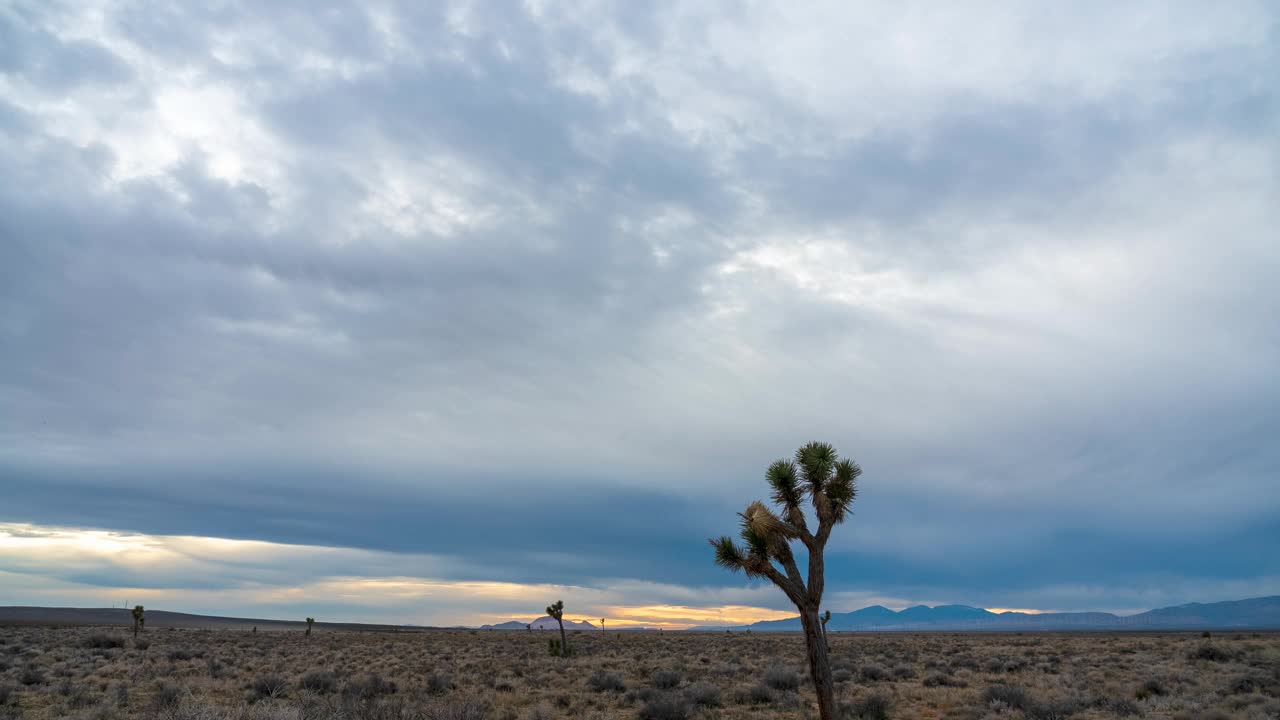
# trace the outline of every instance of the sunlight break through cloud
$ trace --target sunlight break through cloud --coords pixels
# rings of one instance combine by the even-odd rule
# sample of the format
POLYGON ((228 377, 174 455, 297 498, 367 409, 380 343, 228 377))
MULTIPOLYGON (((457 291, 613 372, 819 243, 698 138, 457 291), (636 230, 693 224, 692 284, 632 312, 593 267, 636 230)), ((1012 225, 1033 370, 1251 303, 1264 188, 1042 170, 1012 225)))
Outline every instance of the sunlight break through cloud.
MULTIPOLYGON (((680 628, 701 624, 739 624, 794 615, 788 611, 742 605, 689 607, 656 602, 645 606, 645 589, 626 582, 596 587, 451 580, 409 575, 376 575, 449 566, 427 556, 364 552, 345 549, 189 536, 157 536, 86 529, 41 527, 29 524, 0 523, 0 604, 42 603, 59 606, 116 606, 133 601, 153 608, 218 614, 264 612, 272 618, 288 618, 299 613, 323 614, 326 620, 443 625, 480 625, 539 616, 539 604, 566 597, 570 602, 569 618, 594 622, 605 616, 610 627, 638 626, 680 628), (134 582, 97 584, 107 578, 124 577, 134 582)), ((656 586, 647 594, 656 599, 672 592, 656 586)))

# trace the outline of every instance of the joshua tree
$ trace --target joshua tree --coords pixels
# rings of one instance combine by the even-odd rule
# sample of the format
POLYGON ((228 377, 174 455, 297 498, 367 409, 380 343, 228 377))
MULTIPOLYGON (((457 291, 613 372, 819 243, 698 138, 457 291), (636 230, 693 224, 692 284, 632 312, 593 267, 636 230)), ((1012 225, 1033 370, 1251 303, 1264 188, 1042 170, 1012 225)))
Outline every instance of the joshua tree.
POLYGON ((563 622, 563 616, 564 604, 562 600, 558 600, 554 603, 546 608, 546 614, 557 620, 561 637, 560 652, 560 657, 567 657, 569 653, 563 622))
POLYGON ((138 605, 133 608, 131 612, 133 620, 133 630, 134 638, 136 639, 140 630, 143 629, 145 623, 144 610, 144 606, 138 605))
POLYGON ((531 624, 526 624, 526 626, 527 632, 531 633, 532 629, 532 624, 530 623, 531 624))
POLYGON ((310 636, 312 632, 312 627, 315 621, 313 617, 308 617, 305 619, 307 626, 305 633, 306 636, 310 636))
POLYGON ((605 632, 605 617, 600 619, 602 634, 605 632))
POLYGON ((855 481, 862 472, 857 464, 848 459, 840 460, 830 444, 813 442, 797 450, 794 461, 778 460, 768 467, 766 478, 772 490, 772 499, 782 513, 776 514, 760 501, 751 502, 740 516, 742 547, 728 536, 709 540, 715 551, 715 562, 732 571, 743 570, 748 577, 765 577, 779 587, 799 610, 807 647, 808 660, 822 720, 835 718, 834 688, 819 610, 824 589, 824 548, 834 527, 846 518, 856 494, 855 481), (807 581, 800 573, 790 544, 795 540, 801 541, 808 556, 807 581), (811 501, 818 525, 815 532, 810 530, 802 504, 806 497, 811 501))

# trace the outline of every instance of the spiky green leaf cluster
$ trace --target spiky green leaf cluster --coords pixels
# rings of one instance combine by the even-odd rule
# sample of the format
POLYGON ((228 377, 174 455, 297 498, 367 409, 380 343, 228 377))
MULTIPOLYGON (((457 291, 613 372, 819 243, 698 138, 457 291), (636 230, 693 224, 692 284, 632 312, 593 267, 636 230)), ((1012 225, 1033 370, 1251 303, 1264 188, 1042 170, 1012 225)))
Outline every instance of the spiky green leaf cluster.
POLYGON ((832 527, 846 518, 856 494, 856 480, 862 470, 851 460, 841 460, 833 447, 828 443, 812 442, 801 447, 791 460, 781 459, 771 464, 766 471, 766 479, 771 489, 771 499, 780 511, 776 513, 760 501, 752 502, 740 515, 740 544, 726 536, 708 541, 715 549, 715 563, 732 571, 742 570, 750 577, 767 576, 790 593, 804 594, 804 586, 795 565, 789 542, 799 539, 805 544, 811 556, 821 550, 832 527), (802 506, 806 497, 811 503, 819 523, 816 535, 809 529, 802 506), (781 564, 781 572, 774 563, 781 564))
POLYGON ((554 619, 561 620, 563 616, 564 604, 562 600, 557 600, 555 603, 547 607, 546 610, 547 615, 554 619))

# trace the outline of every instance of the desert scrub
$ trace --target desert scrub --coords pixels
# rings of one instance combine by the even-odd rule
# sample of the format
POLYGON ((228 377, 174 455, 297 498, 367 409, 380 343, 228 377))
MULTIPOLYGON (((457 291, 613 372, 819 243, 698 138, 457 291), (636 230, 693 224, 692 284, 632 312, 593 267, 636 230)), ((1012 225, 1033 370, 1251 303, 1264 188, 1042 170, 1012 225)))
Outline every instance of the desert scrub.
POLYGON ((336 691, 337 687, 337 679, 333 672, 329 671, 312 671, 303 675, 299 682, 300 688, 318 694, 328 694, 336 691))
POLYGON ((1024 710, 1031 705, 1031 700, 1026 690, 1019 686, 1001 685, 988 686, 981 695, 981 701, 987 705, 997 705, 1015 709, 1024 710))
POLYGON ((254 701, 281 697, 286 694, 288 684, 281 676, 274 674, 256 676, 249 686, 250 699, 254 701))
POLYGON ((862 667, 861 672, 862 679, 866 682, 878 682, 887 680, 891 677, 889 671, 882 666, 877 664, 870 664, 862 667))
POLYGON ((651 684, 654 688, 663 689, 672 689, 678 687, 683 679, 679 672, 669 671, 656 671, 651 677, 651 684))
POLYGON ((445 674, 434 672, 428 675, 426 683, 426 689, 428 694, 436 696, 442 695, 453 689, 454 685, 451 679, 445 674))
POLYGON ((367 699, 394 693, 398 690, 396 683, 385 680, 379 675, 375 673, 367 673, 348 682, 343 691, 343 695, 367 699))
POLYGON ((697 683, 688 687, 685 692, 686 699, 693 705, 699 707, 710 708, 719 707, 721 704, 721 694, 719 688, 709 683, 697 683))
POLYGON ((618 675, 598 670, 589 677, 587 681, 588 688, 596 692, 625 692, 626 685, 622 678, 618 675))
POLYGON ((162 683, 156 687, 149 701, 149 708, 154 713, 160 713, 168 711, 172 711, 178 707, 187 692, 183 686, 172 683, 162 683))
POLYGON ((637 716, 642 720, 687 720, 692 713, 692 706, 685 698, 675 693, 660 693, 643 703, 637 716))
POLYGON ((881 693, 874 693, 860 700, 845 704, 842 708, 842 716, 850 720, 887 720, 891 702, 887 696, 881 693))
POLYGON ((778 666, 774 666, 765 671, 763 683, 773 690, 793 692, 799 689, 801 681, 798 673, 791 669, 778 666))
POLYGON ((125 638, 118 636, 101 633, 94 633, 87 636, 83 643, 83 647, 91 649, 100 649, 123 648, 126 643, 125 638))
POLYGON ((1214 644, 1206 642, 1201 644, 1189 653, 1188 657, 1192 660, 1201 660, 1215 662, 1226 662, 1233 659, 1233 655, 1229 652, 1214 644))

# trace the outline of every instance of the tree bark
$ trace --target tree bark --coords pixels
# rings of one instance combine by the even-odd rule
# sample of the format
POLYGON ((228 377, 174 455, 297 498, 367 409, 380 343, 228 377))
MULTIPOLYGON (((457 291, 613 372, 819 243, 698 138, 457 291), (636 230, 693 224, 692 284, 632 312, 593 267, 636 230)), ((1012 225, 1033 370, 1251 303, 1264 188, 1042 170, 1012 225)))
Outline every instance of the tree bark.
POLYGON ((836 713, 833 682, 827 649, 823 636, 821 621, 816 608, 801 610, 801 616, 812 679, 817 697, 820 720, 834 720, 836 713))
POLYGON ((567 640, 565 633, 562 619, 558 618, 557 619, 562 642, 561 645, 561 658, 567 658, 568 655, 567 640))

